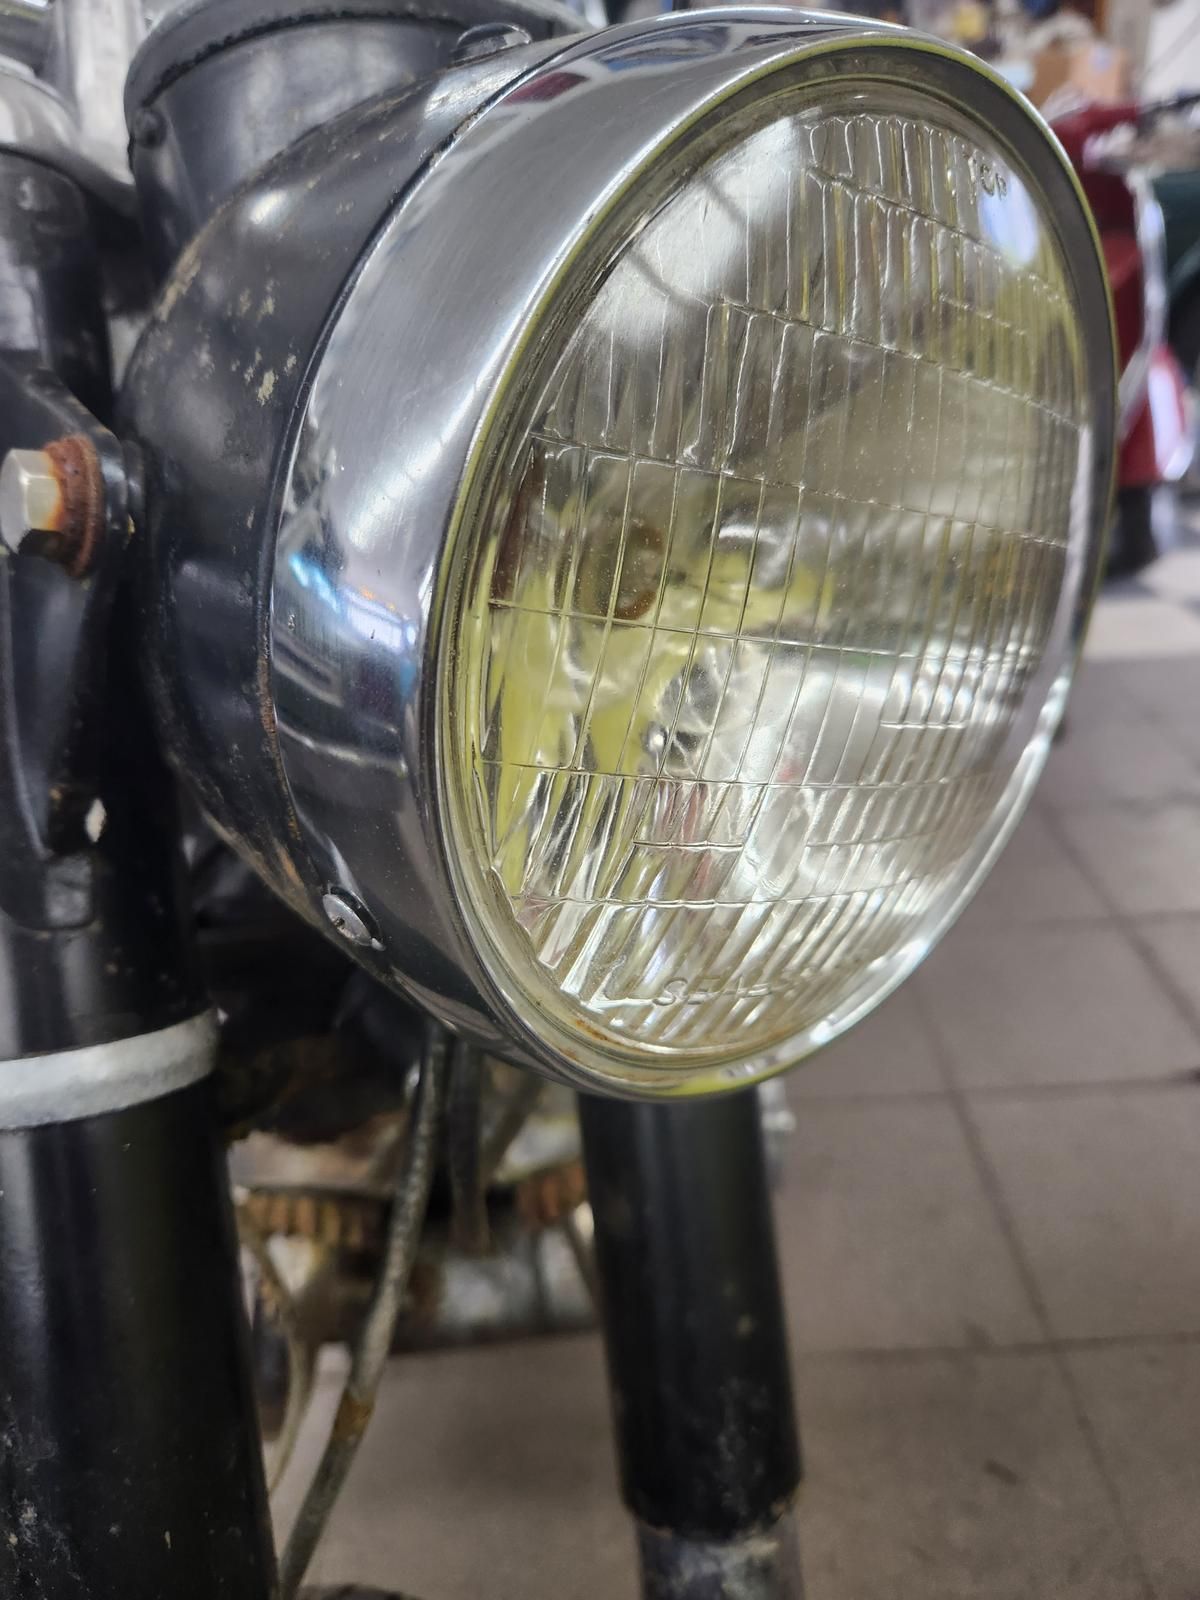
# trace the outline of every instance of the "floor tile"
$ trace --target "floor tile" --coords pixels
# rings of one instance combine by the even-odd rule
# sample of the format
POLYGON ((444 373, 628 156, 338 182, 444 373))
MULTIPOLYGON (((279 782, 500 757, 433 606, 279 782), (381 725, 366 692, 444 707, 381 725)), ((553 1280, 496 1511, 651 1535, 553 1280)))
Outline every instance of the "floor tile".
POLYGON ((1144 719, 1139 723, 1071 723, 1062 741, 1053 750, 1037 791, 1043 803, 1062 809, 1080 809, 1112 802, 1162 802, 1200 798, 1200 771, 1192 756, 1168 730, 1144 719))
POLYGON ((1200 1041, 1125 935, 1116 927, 1090 923, 1022 928, 968 926, 951 934, 915 979, 928 1016, 943 1041, 955 1080, 966 1089, 1088 1083, 1169 1078, 1200 1064, 1200 1041))
POLYGON ((1131 660, 1120 663, 1124 689, 1139 705, 1145 713, 1158 721, 1170 724, 1190 723, 1200 719, 1200 658, 1194 657, 1187 659, 1157 660, 1131 660))
POLYGON ((401 1359, 388 1366, 375 1415, 313 1568, 313 1580, 396 1587, 430 1600, 634 1600, 637 1572, 628 1520, 619 1500, 600 1340, 587 1336, 401 1359))
POLYGON ((1153 808, 1109 807, 1070 814, 1063 823, 1091 876, 1119 909, 1132 914, 1200 910, 1200 805, 1173 805, 1153 808))
MULTIPOLYGON (((1068 704, 1067 719, 1067 737, 1077 722, 1089 726, 1098 723, 1127 723, 1145 717, 1145 708, 1141 699, 1131 690, 1129 682, 1130 662, 1094 659, 1086 652, 1077 669, 1068 704)), ((1162 670, 1170 670, 1169 662, 1162 670)))
POLYGON ((1200 657, 1200 619, 1182 606, 1156 598, 1123 598, 1098 605, 1087 637, 1086 652, 1092 660, 1133 659, 1172 657, 1200 657))
POLYGON ((1112 1511, 1072 1413, 1063 1383, 1048 1356, 986 1356, 855 1362, 833 1359, 803 1362, 799 1389, 808 1474, 801 1501, 801 1545, 809 1600, 1143 1600, 1134 1560, 1115 1528, 1112 1511))
POLYGON ((794 1107, 811 1098, 850 1098, 936 1092, 945 1088, 937 1057, 937 1047, 922 1016, 911 985, 906 985, 844 1036, 827 1046, 785 1079, 788 1098, 794 1107))
MULTIPOLYGON (((1176 658, 1168 660, 1106 663, 1122 672, 1128 695, 1138 704, 1144 717, 1153 720, 1170 740, 1180 754, 1195 763, 1200 763, 1200 660, 1176 658)), ((1193 607, 1196 614, 1200 614, 1200 603, 1193 607)))
POLYGON ((1142 585, 1161 597, 1172 600, 1195 601, 1200 600, 1200 550, 1193 548, 1179 548, 1168 552, 1159 560, 1151 565, 1141 576, 1142 585))
POLYGON ((1096 890, 1064 850, 1047 820, 1035 808, 1026 814, 985 883, 952 932, 951 938, 962 929, 1104 916, 1105 907, 1096 890))
POLYGON ((1156 1590, 1157 1600, 1195 1600, 1200 1593, 1200 1453, 1197 1449, 1197 1429, 1200 1422, 1200 1343, 1126 1346, 1072 1352, 1069 1361, 1111 1477, 1117 1488, 1156 1590))
POLYGON ((1200 1332, 1200 1084, 1168 1089, 1111 1091, 1053 1099, 975 1101, 973 1111, 1056 1334, 1075 1338, 1200 1332))
POLYGON ((1140 920, 1137 926, 1138 935, 1150 945, 1155 956, 1190 1007, 1194 1017, 1200 1019, 1200 914, 1140 920))
POLYGON ((1020 1342, 1037 1337, 1037 1325, 952 1107, 941 1101, 853 1103, 813 1103, 800 1108, 795 1139, 785 1159, 783 1186, 778 1198, 780 1250, 794 1343, 798 1350, 921 1348, 1020 1342))

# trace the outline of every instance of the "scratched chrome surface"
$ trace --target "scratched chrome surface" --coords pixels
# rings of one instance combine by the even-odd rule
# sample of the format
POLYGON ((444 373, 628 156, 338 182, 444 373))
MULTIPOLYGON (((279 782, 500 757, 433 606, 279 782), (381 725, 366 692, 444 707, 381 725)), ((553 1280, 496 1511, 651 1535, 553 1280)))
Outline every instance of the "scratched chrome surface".
POLYGON ((500 954, 541 1005, 622 1041, 692 1058, 814 1034, 875 965, 881 969, 951 901, 1012 802, 1000 806, 1064 660, 1084 562, 1072 558, 1073 502, 1087 495, 1090 453, 1083 339, 1061 255, 1023 182, 989 140, 907 96, 875 91, 870 109, 848 94, 834 114, 789 98, 691 176, 612 264, 543 383, 511 494, 496 501, 464 602, 454 687, 458 743, 477 905, 500 954))

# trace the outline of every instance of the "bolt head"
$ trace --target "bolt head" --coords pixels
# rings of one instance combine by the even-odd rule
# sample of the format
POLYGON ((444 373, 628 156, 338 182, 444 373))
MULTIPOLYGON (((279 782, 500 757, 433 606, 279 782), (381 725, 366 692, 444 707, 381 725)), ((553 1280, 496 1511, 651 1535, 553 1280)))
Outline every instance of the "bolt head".
POLYGON ((518 26, 502 22, 491 22, 479 24, 467 29, 459 38, 452 53, 452 61, 457 64, 483 59, 509 49, 530 44, 533 38, 527 30, 518 26))
POLYGON ((326 892, 322 898, 322 906, 326 917, 335 931, 350 943, 365 947, 378 946, 379 942, 366 911, 356 899, 345 890, 334 888, 326 892))
POLYGON ((7 453, 0 468, 0 539, 9 551, 16 553, 31 535, 57 532, 61 524, 63 506, 58 477, 46 452, 15 449, 7 453))
POLYGON ((161 113, 155 108, 142 107, 134 114, 130 128, 131 137, 135 143, 145 148, 155 148, 163 142, 166 132, 166 123, 161 113))

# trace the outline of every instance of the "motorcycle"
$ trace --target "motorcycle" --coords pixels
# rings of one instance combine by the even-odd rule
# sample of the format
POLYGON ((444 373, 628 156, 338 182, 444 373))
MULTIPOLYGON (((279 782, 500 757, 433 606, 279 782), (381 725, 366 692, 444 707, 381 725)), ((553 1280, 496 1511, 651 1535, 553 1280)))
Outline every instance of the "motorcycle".
POLYGON ((1090 106, 1056 119, 1053 126, 1076 167, 1100 228, 1116 313, 1122 371, 1119 400, 1121 443, 1118 471, 1117 515, 1109 570, 1117 575, 1138 572, 1159 554, 1152 513, 1154 492, 1161 486, 1176 486, 1187 476, 1195 453, 1196 415, 1185 372, 1168 338, 1168 284, 1163 213, 1154 182, 1152 131, 1161 108, 1130 105, 1090 106))
POLYGON ((600 1318, 606 1343, 623 1494, 633 1517, 646 1599, 800 1595, 793 1506, 801 1473, 757 1087, 851 1026, 907 977, 975 892, 1028 802, 1063 710, 1101 560, 1111 487, 1116 379, 1102 254, 1073 173, 1033 112, 985 65, 897 28, 830 14, 729 8, 591 27, 549 1, 203 0, 168 11, 125 60, 134 7, 5 0, 0 33, 0 1585, 9 1596, 262 1600, 297 1594, 395 1348, 600 1318), (346 1342, 350 1368, 327 1442, 277 1565, 266 1498, 294 1443, 322 1344, 346 1342), (109 136, 122 94, 129 148, 109 136))
MULTIPOLYGON (((1144 108, 1139 121, 1139 155, 1151 172, 1155 196, 1163 215, 1163 239, 1168 301, 1168 333, 1171 346, 1195 396, 1200 378, 1200 113, 1200 96, 1186 93, 1144 108)), ((1195 461, 1193 456, 1191 479, 1194 487, 1195 461)))

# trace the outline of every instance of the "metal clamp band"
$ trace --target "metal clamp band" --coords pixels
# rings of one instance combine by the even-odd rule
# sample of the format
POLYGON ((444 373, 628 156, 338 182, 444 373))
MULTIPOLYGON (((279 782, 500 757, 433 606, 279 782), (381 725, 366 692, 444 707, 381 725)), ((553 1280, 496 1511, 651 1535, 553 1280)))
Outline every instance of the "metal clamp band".
POLYGON ((217 1028, 214 1015, 208 1012, 150 1034, 72 1050, 25 1057, 0 1062, 0 1131, 71 1121, 122 1109, 169 1094, 204 1078, 213 1068, 217 1028))

